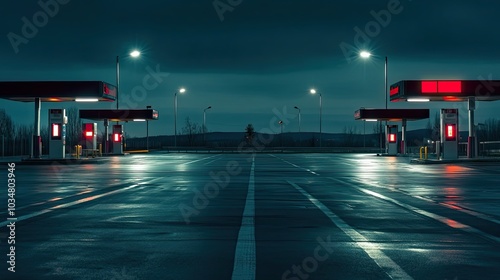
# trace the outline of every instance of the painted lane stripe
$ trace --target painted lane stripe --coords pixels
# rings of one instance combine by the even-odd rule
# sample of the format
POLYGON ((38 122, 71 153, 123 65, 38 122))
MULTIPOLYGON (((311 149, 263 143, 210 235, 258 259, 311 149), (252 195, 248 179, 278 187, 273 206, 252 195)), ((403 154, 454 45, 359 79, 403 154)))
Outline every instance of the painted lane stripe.
POLYGON ((288 181, 287 182, 294 187, 307 198, 329 218, 333 223, 336 226, 340 229, 355 242, 357 246, 364 250, 371 259, 392 279, 414 279, 408 275, 405 271, 390 258, 381 251, 376 243, 371 242, 335 214, 321 202, 315 198, 299 186, 292 182, 288 181))
POLYGON ((309 169, 305 168, 304 168, 293 163, 279 157, 271 154, 272 155, 268 155, 270 156, 280 160, 284 162, 297 168, 301 169, 314 175, 320 176, 318 175, 321 175, 309 169))
MULTIPOLYGON (((357 179, 352 179, 353 181, 358 182, 362 184, 382 188, 389 189, 390 191, 394 191, 399 192, 408 196, 429 202, 457 211, 459 211, 479 218, 485 220, 498 224, 500 224, 500 220, 486 213, 481 212, 470 209, 466 207, 459 204, 460 203, 453 204, 442 202, 418 195, 413 195, 409 192, 396 188, 396 189, 381 185, 367 180, 357 179)), ((353 163, 341 162, 344 164, 353 167, 357 166, 357 160, 348 159, 353 163)), ((410 167, 409 170, 414 171, 410 167)))
POLYGON ((232 277, 233 280, 255 280, 256 274, 256 250, 254 221, 255 213, 255 180, 254 176, 255 162, 255 155, 252 160, 247 196, 240 229, 238 236, 235 253, 232 277))
POLYGON ((407 204, 373 191, 363 188, 357 186, 348 182, 343 181, 338 179, 329 177, 329 179, 356 189, 364 193, 388 202, 392 203, 405 209, 429 218, 433 219, 446 225, 452 228, 461 230, 465 232, 477 235, 487 240, 497 242, 495 243, 500 243, 500 238, 497 237, 484 232, 480 230, 452 219, 436 214, 421 209, 407 204))
POLYGON ((477 212, 473 210, 467 209, 459 204, 452 204, 438 201, 418 195, 413 195, 406 191, 398 189, 391 188, 375 183, 359 179, 353 179, 353 181, 358 182, 362 184, 376 187, 381 188, 388 189, 391 191, 395 191, 411 197, 415 198, 436 204, 453 210, 462 212, 494 223, 500 224, 500 220, 483 213, 477 212))
MULTIPOLYGON (((142 185, 151 183, 160 179, 161 178, 157 178, 147 182, 137 183, 139 184, 134 184, 130 186, 105 193, 84 198, 71 202, 66 203, 59 205, 54 206, 50 208, 42 210, 29 214, 17 217, 16 223, 17 222, 25 220, 51 212, 57 210, 92 201, 97 199, 103 197, 128 190, 135 188, 142 185)), ((10 221, 0 222, 0 227, 6 226, 10 221)))
MULTIPOLYGON (((76 194, 73 194, 61 197, 56 197, 43 201, 37 202, 30 204, 18 207, 16 207, 16 211, 21 210, 23 210, 31 207, 40 206, 56 201, 68 199, 73 197, 75 198, 92 192, 99 191, 99 189, 92 190, 94 191, 86 190, 82 191, 76 194)), ((133 181, 138 181, 136 180, 125 180, 127 181, 119 184, 116 184, 109 186, 111 188, 120 185, 132 182, 133 181)), ((73 187, 77 188, 81 186, 77 185, 70 185, 66 187, 68 188, 72 188, 73 187)), ((2 211, 1 213, 0 211, 0 215, 3 215, 9 213, 6 211, 2 211)))
POLYGON ((217 158, 215 159, 210 161, 206 163, 203 164, 206 165, 207 165, 212 163, 216 161, 221 159, 222 158, 217 158))
POLYGON ((182 165, 187 165, 201 161, 216 157, 217 156, 221 156, 219 155, 215 155, 213 156, 212 156, 196 160, 190 161, 185 163, 179 164, 182 165))

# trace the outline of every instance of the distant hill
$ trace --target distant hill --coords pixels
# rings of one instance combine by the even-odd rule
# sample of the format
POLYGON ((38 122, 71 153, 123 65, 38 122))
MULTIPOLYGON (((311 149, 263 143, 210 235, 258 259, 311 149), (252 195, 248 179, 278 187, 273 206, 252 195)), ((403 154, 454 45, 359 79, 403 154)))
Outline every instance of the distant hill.
MULTIPOLYGON (((210 132, 203 136, 203 134, 181 135, 177 135, 177 147, 190 146, 221 147, 235 147, 249 145, 244 132, 210 132)), ((279 147, 283 146, 292 147, 320 147, 319 132, 288 132, 281 134, 275 134, 255 133, 253 140, 254 145, 260 145, 270 147, 279 147)), ((326 147, 379 147, 380 134, 371 133, 367 134, 341 133, 322 133, 321 146, 326 147)), ((408 130, 406 135, 408 145, 413 146, 418 146, 432 139, 432 131, 427 129, 408 130)), ((157 136, 149 137, 149 147, 163 147, 174 146, 175 141, 173 136, 157 136)), ((146 147, 146 137, 134 138, 127 139, 127 146, 136 148, 146 147)), ((461 141, 466 141, 468 136, 468 132, 460 132, 461 141)), ((401 132, 399 132, 399 140, 401 140, 401 132)))

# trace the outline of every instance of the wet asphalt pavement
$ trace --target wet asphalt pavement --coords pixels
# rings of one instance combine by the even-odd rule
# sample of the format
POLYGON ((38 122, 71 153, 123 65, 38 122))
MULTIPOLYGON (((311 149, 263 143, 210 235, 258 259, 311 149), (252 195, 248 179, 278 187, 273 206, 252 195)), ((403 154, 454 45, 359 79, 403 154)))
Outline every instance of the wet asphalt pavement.
POLYGON ((422 165, 412 164, 404 157, 379 157, 369 154, 173 154, 157 153, 104 158, 99 164, 16 166, 15 219, 8 221, 7 163, 1 174, 3 183, 0 199, 0 241, 1 279, 290 279, 500 279, 500 162, 422 165), (11 245, 7 244, 12 233, 8 225, 15 221, 15 273, 8 271, 11 245))

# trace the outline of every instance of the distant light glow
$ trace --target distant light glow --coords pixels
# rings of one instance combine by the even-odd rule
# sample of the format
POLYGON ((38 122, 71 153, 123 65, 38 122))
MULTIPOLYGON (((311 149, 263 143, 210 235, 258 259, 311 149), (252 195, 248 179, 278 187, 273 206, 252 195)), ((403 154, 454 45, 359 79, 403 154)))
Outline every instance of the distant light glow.
POLYGON ((86 135, 85 133, 86 137, 92 137, 93 136, 93 132, 91 131, 86 131, 86 135))
POLYGON ((311 89, 310 92, 312 94, 316 94, 317 92, 315 89, 311 89))
POLYGON ((371 57, 371 53, 367 51, 361 51, 360 54, 361 57, 366 59, 367 58, 371 57))
POLYGON ((379 120, 377 119, 367 119, 364 121, 371 122, 376 122, 379 120))
POLYGON ((134 122, 144 122, 147 120, 143 119, 133 119, 134 122))
POLYGON ((96 98, 76 98, 75 101, 78 102, 98 102, 98 99, 96 98))
POLYGON ((443 101, 456 102, 461 101, 461 99, 455 96, 444 96, 443 99, 443 101))
POLYGON ((179 92, 182 93, 186 92, 186 89, 184 88, 180 88, 179 92))
POLYGON ((411 102, 429 102, 430 100, 431 99, 417 98, 411 98, 406 101, 411 102))
POLYGON ((141 55, 141 52, 137 50, 133 50, 130 54, 130 56, 135 57, 133 58, 138 57, 141 55))

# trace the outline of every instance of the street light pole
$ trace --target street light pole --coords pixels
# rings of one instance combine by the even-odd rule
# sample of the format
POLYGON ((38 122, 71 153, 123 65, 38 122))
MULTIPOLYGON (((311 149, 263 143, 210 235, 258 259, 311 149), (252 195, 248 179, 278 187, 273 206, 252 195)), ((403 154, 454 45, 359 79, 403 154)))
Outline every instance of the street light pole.
MULTIPOLYGON (((116 57, 116 102, 116 108, 118 111, 119 107, 119 93, 120 75, 119 56, 118 54, 116 57)), ((137 50, 134 50, 128 54, 135 59, 141 55, 141 52, 137 50)))
POLYGON ((363 120, 363 146, 365 149, 366 145, 365 139, 366 137, 366 120, 363 120))
POLYGON ((117 54, 116 59, 116 108, 118 111, 119 107, 119 80, 120 76, 119 67, 119 57, 117 54))
POLYGON ((320 147, 322 147, 322 95, 321 93, 319 94, 320 98, 320 147))
POLYGON ((174 147, 177 147, 177 127, 176 129, 177 121, 177 90, 174 95, 174 147))
POLYGON ((283 147, 283 121, 279 120, 281 121, 278 122, 280 126, 280 142, 281 142, 280 146, 283 147))
POLYGON ((384 88, 385 86, 385 109, 389 108, 388 107, 388 75, 387 76, 388 68, 388 58, 389 57, 385 56, 385 74, 384 72, 385 78, 385 83, 384 88))
POLYGON ((175 133, 174 142, 174 146, 177 147, 177 94, 180 93, 184 93, 186 89, 182 88, 175 92, 174 97, 174 135, 175 133))
MULTIPOLYGON (((388 109, 388 81, 388 73, 387 75, 388 67, 388 58, 389 57, 385 56, 384 65, 384 92, 383 90, 385 102, 385 109, 388 109)), ((380 151, 382 154, 383 148, 383 138, 382 121, 380 121, 380 127, 379 125, 380 133, 380 151)), ((370 58, 372 54, 370 52, 366 51, 362 51, 358 54, 363 58, 366 59, 370 58)), ((387 127, 387 120, 385 123, 387 127)))
POLYGON ((206 138, 205 140, 206 128, 206 111, 212 108, 213 107, 209 106, 208 107, 204 109, 203 122, 203 142, 205 145, 206 138))
MULTIPOLYGON (((322 147, 322 95, 320 92, 319 94, 320 100, 319 98, 320 104, 320 130, 319 143, 319 147, 322 147)), ((314 95, 314 94, 318 93, 315 89, 311 89, 310 92, 310 93, 314 95)))
MULTIPOLYGON (((146 120, 147 128, 146 146, 146 149, 149 153, 149 120, 146 120)), ((147 106, 147 109, 151 109, 151 106, 147 106)))
POLYGON ((301 109, 299 107, 295 106, 294 108, 298 110, 298 126, 299 124, 298 131, 300 134, 301 130, 301 109))
MULTIPOLYGON (((387 84, 387 80, 388 74, 387 76, 388 64, 388 60, 387 56, 385 56, 384 71, 384 88, 385 94, 384 92, 385 98, 385 108, 387 111, 388 105, 388 94, 387 90, 388 90, 387 84)), ((387 153, 388 151, 388 147, 386 142, 386 148, 385 146, 386 152, 387 153)), ((387 129, 387 121, 385 121, 385 129, 387 129)), ((381 139, 383 139, 383 131, 381 131, 381 139)), ((382 142, 381 140, 381 146, 382 144, 383 140, 382 142)))

